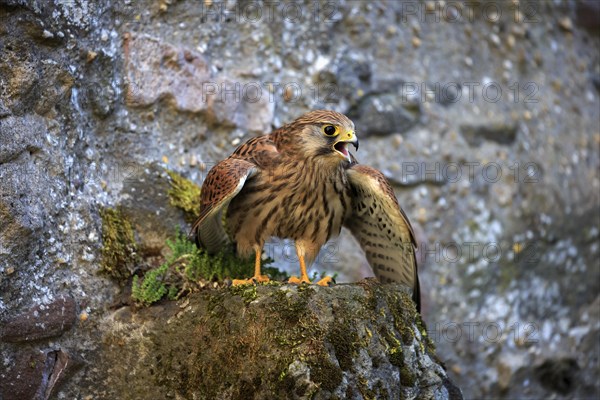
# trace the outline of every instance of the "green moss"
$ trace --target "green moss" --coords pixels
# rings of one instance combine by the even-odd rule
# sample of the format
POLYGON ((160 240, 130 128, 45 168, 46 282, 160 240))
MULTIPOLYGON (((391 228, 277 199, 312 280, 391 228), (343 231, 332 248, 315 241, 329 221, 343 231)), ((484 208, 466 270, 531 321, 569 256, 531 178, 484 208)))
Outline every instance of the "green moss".
POLYGON ((419 314, 416 319, 416 324, 421 334, 422 338, 422 342, 424 342, 426 347, 426 352, 427 350, 430 354, 434 354, 436 349, 435 350, 435 345, 434 343, 428 335, 426 325, 422 318, 420 314, 419 314))
MULTIPOLYGON (((352 323, 352 318, 339 320, 333 325, 321 325, 318 316, 313 313, 310 303, 315 298, 316 290, 308 285, 299 285, 296 290, 279 290, 271 294, 269 308, 271 312, 278 316, 277 322, 273 328, 274 338, 281 347, 288 349, 288 356, 294 357, 289 361, 296 360, 305 361, 310 369, 311 380, 317 384, 320 388, 331 392, 338 388, 342 381, 343 375, 343 370, 351 370, 353 363, 353 359, 360 344, 360 340, 352 323), (326 348, 325 343, 331 344, 335 354, 331 353, 330 348, 326 348)), ((280 376, 286 377, 289 362, 283 366, 280 376)), ((282 391, 287 379, 281 379, 282 391)))
POLYGON ((418 346, 417 350, 435 357, 435 349, 433 343, 427 334, 426 327, 412 300, 408 294, 399 292, 383 291, 381 286, 366 286, 367 296, 363 303, 366 309, 371 311, 372 315, 384 318, 392 317, 392 324, 379 325, 379 335, 387 346, 387 356, 390 363, 399 368, 401 380, 403 387, 413 387, 417 379, 413 372, 406 366, 404 355, 404 346, 415 346, 415 324, 423 340, 417 340, 418 346), (381 302, 382 298, 386 301, 381 302))
POLYGON ((122 284, 127 281, 139 260, 137 253, 137 248, 133 229, 131 224, 123 214, 117 209, 104 208, 100 210, 100 214, 102 221, 102 257, 100 265, 100 272, 109 276, 122 284))
POLYGON ((218 319, 224 317, 226 313, 226 308, 225 310, 224 304, 225 292, 217 292, 208 297, 207 309, 208 313, 211 318, 213 317, 218 319))
MULTIPOLYGON (((419 385, 421 371, 410 365, 406 366, 408 346, 417 346, 412 339, 407 344, 401 332, 404 325, 412 325, 414 330, 406 330, 405 335, 417 334, 422 328, 406 317, 415 313, 410 307, 410 295, 387 288, 371 288, 379 301, 375 302, 360 289, 354 287, 327 289, 307 285, 274 287, 266 285, 245 285, 204 290, 189 297, 189 305, 181 309, 177 307, 163 307, 176 314, 156 334, 160 348, 144 350, 150 354, 160 355, 159 365, 149 377, 157 387, 168 387, 182 398, 223 398, 224 394, 235 399, 245 398, 250 393, 261 398, 286 398, 291 395, 305 398, 320 397, 335 398, 332 392, 339 390, 346 373, 353 377, 349 382, 348 397, 359 397, 367 399, 390 398, 387 382, 371 381, 354 369, 358 353, 364 351, 388 368, 386 357, 397 370, 401 381, 401 398, 419 385), (384 355, 379 353, 380 345, 369 346, 372 340, 386 347, 384 355), (303 379, 300 374, 308 366, 309 379, 303 379)), ((139 311, 156 318, 156 312, 139 311)), ((168 288, 168 272, 163 279, 168 288)))
MULTIPOLYGON (((264 287, 247 285, 208 291, 202 293, 207 312, 206 316, 191 322, 195 333, 192 346, 188 346, 186 362, 194 364, 185 380, 177 378, 182 397, 187 398, 197 397, 197 393, 202 393, 201 398, 222 398, 223 389, 229 391, 233 399, 254 398, 253 394, 260 390, 270 394, 268 398, 282 398, 293 389, 294 380, 286 375, 293 357, 285 348, 280 352, 272 352, 272 342, 275 333, 282 329, 280 321, 262 310, 265 302, 257 303, 252 301, 264 287), (240 375, 240 365, 255 365, 261 368, 250 368, 240 375), (182 390, 186 387, 191 393, 182 390), (208 352, 206 345, 211 346, 208 352), (218 345, 214 342, 218 338, 218 345), (245 307, 241 306, 243 300, 245 307)), ((169 377, 161 377, 161 382, 173 382, 169 377)), ((172 361, 180 362, 179 358, 172 361)))
MULTIPOLYGON (((170 251, 169 255, 161 266, 146 273, 142 280, 135 278, 132 290, 132 298, 137 302, 144 305, 149 305, 161 299, 166 295, 171 299, 175 299, 188 292, 195 290, 200 284, 215 281, 221 282, 227 278, 251 277, 254 271, 254 260, 240 259, 231 253, 221 253, 214 255, 210 255, 190 241, 185 234, 178 232, 174 240, 167 240, 166 244, 170 251)), ((265 260, 262 272, 271 275, 273 279, 286 278, 285 274, 281 273, 278 269, 268 266, 271 260, 265 260)), ((238 290, 238 294, 244 294, 246 303, 250 302, 251 293, 254 289, 241 287, 237 289, 233 287, 232 291, 238 290)))
POLYGON ((314 293, 314 289, 309 287, 308 285, 300 285, 297 292, 282 290, 275 291, 271 296, 273 300, 271 307, 271 310, 277 313, 284 322, 300 322, 299 316, 303 316, 306 310, 309 296, 314 293))
POLYGON ((420 315, 416 311, 414 304, 409 296, 396 293, 387 293, 386 296, 390 311, 394 319, 394 325, 396 329, 400 334, 401 340, 404 345, 411 345, 416 336, 411 323, 407 324, 406 321, 416 321, 416 325, 424 340, 420 342, 420 351, 434 353, 435 349, 433 344, 427 335, 425 325, 420 315))
POLYGON ((353 364, 353 359, 356 355, 357 349, 360 345, 358 335, 355 329, 346 321, 340 320, 339 324, 332 327, 327 336, 327 340, 333 345, 336 357, 342 370, 346 371, 350 370, 353 364))
POLYGON ((358 384, 357 386, 364 400, 374 400, 376 399, 376 395, 374 391, 373 390, 369 388, 369 382, 366 378, 362 377, 358 379, 358 384))
POLYGON ((252 302, 258 297, 257 292, 257 287, 253 285, 240 285, 238 286, 231 286, 229 289, 230 292, 235 295, 239 295, 243 300, 246 305, 252 302))
POLYGON ((171 187, 168 193, 171 205, 185 211, 185 217, 188 222, 193 222, 198 216, 200 200, 200 195, 201 191, 200 187, 191 181, 185 178, 173 171, 167 170, 170 180, 171 187))
POLYGON ((392 348, 391 348, 388 353, 388 358, 391 364, 395 366, 400 367, 403 365, 404 361, 404 357, 401 346, 398 347, 392 348))
POLYGON ((159 300, 167 294, 171 292, 167 287, 164 281, 168 267, 168 264, 163 264, 158 268, 150 271, 145 275, 143 280, 140 282, 138 276, 134 276, 132 284, 132 297, 135 301, 144 305, 149 305, 159 300))
POLYGON ((270 296, 271 300, 270 311, 275 313, 278 319, 282 329, 276 331, 275 338, 280 345, 290 348, 290 351, 303 342, 306 337, 306 334, 300 320, 306 318, 305 311, 306 302, 301 300, 297 300, 297 296, 286 290, 277 290, 270 296), (289 292, 292 296, 287 296, 289 292))
POLYGON ((373 390, 375 394, 375 398, 377 399, 388 398, 388 393, 382 380, 377 380, 373 388, 373 390))
POLYGON ((323 356, 318 358, 313 362, 309 364, 311 371, 311 379, 322 388, 328 391, 333 391, 341 384, 343 377, 342 371, 332 362, 327 357, 323 356))
POLYGON ((408 387, 412 387, 415 385, 416 381, 416 377, 410 370, 407 365, 401 365, 400 368, 400 381, 402 386, 408 387))
POLYGON ((190 257, 184 268, 184 273, 187 279, 194 281, 202 279, 210 281, 214 280, 221 281, 227 278, 233 278, 251 276, 254 270, 254 261, 247 259, 240 259, 231 253, 219 253, 215 255, 210 255, 203 250, 198 248, 192 243, 190 243, 190 257))

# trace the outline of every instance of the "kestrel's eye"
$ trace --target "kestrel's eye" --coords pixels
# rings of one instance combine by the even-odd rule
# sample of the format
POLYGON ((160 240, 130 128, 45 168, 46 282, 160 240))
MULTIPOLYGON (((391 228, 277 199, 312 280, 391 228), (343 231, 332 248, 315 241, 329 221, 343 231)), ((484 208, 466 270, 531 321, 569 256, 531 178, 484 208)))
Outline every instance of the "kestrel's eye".
POLYGON ((324 125, 322 129, 324 134, 328 136, 333 136, 338 132, 338 128, 336 126, 330 125, 324 125))

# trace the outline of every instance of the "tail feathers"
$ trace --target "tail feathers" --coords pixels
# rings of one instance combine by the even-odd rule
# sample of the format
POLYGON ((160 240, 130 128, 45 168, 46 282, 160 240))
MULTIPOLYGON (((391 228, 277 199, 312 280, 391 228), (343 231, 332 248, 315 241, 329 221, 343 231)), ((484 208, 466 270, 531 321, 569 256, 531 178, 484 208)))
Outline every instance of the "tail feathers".
POLYGON ((419 279, 417 274, 415 274, 415 283, 413 288, 412 299, 415 303, 417 312, 421 314, 421 301, 420 288, 420 284, 419 279))
POLYGON ((223 225, 221 212, 209 215, 205 218, 197 225, 196 230, 191 234, 195 235, 195 239, 197 246, 206 249, 209 254, 214 254, 230 247, 232 243, 223 225))

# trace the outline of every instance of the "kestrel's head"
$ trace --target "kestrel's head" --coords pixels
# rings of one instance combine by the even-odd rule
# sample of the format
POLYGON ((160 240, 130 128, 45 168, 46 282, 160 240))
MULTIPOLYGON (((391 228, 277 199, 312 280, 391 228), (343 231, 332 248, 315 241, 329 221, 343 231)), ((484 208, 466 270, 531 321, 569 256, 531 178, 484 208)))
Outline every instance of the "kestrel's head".
POLYGON ((355 134, 354 123, 344 115, 335 111, 323 110, 315 110, 307 113, 300 117, 291 124, 293 131, 296 136, 292 140, 301 145, 301 151, 307 156, 327 157, 328 161, 335 161, 340 162, 344 160, 350 162, 351 158, 348 149, 348 144, 352 144, 358 151, 358 139, 355 134))

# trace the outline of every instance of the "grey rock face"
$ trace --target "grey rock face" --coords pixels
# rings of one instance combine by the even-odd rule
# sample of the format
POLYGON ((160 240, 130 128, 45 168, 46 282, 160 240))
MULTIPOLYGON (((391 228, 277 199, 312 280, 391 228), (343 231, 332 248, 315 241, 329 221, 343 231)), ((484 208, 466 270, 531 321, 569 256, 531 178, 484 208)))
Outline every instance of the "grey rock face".
POLYGON ((396 93, 366 96, 358 105, 355 110, 351 110, 348 115, 355 123, 357 130, 365 135, 388 135, 394 133, 405 133, 419 122, 419 109, 412 110, 407 109, 400 95, 396 93))
MULTIPOLYGON (((166 201, 163 166, 201 184, 209 167, 230 154, 241 141, 286 123, 312 108, 328 108, 354 115, 361 144, 357 159, 382 170, 393 184, 400 203, 415 226, 420 250, 423 312, 429 333, 449 371, 442 373, 436 360, 429 363, 414 343, 405 344, 407 359, 416 360, 422 382, 432 382, 434 389, 400 386, 408 398, 420 392, 441 398, 453 397, 447 378, 462 388, 467 398, 597 398, 599 394, 597 344, 600 316, 598 256, 600 232, 599 73, 597 2, 378 2, 354 1, 281 3, 270 10, 267 2, 203 1, 127 1, 117 2, 8 0, 0 4, 0 320, 15 324, 32 310, 50 306, 67 294, 77 305, 79 321, 47 338, 38 330, 28 342, 31 324, 0 343, 0 396, 78 398, 93 394, 105 399, 116 386, 107 376, 130 377, 129 364, 150 375, 138 362, 142 353, 156 371, 172 374, 148 386, 159 390, 185 378, 185 348, 171 348, 182 357, 157 360, 147 355, 164 344, 154 332, 176 334, 164 321, 183 327, 181 342, 190 343, 203 326, 189 310, 206 311, 207 298, 195 298, 181 310, 189 321, 169 313, 175 305, 167 302, 142 312, 130 308, 128 291, 98 274, 103 250, 101 208, 122 208, 141 233, 136 238, 147 256, 139 270, 161 264, 164 248, 159 245, 184 220, 166 201), (142 346, 131 352, 123 343, 142 346)), ((325 355, 337 368, 316 370, 303 360, 294 360, 279 371, 298 398, 314 391, 350 388, 349 397, 367 396, 360 377, 405 382, 384 351, 381 333, 371 330, 373 348, 366 347, 348 360, 329 347, 325 355), (328 370, 339 384, 328 389, 315 376, 324 377, 328 370)), ((339 272, 338 282, 354 282, 372 274, 358 246, 345 232, 321 253, 308 273, 339 272)), ((269 244, 280 265, 297 274, 292 244, 274 241, 269 244)), ((229 395, 249 392, 258 382, 237 377, 229 395)), ((235 299, 226 313, 250 312, 263 306, 235 299)), ((237 342, 233 356, 249 349, 237 342)), ((329 316, 319 320, 330 329, 334 325, 329 316)), ((156 397, 139 386, 142 399, 156 397)), ((59 312, 56 326, 69 326, 59 312)), ((326 312, 344 309, 315 304, 326 312)), ((391 394, 400 388, 385 384, 391 394)))
POLYGON ((27 262, 32 250, 25 244, 32 243, 35 236, 40 234, 47 219, 52 209, 43 203, 38 201, 40 196, 48 196, 61 185, 50 174, 44 165, 44 156, 42 150, 50 133, 43 118, 36 115, 27 115, 22 117, 11 116, 0 120, 0 137, 2 144, 0 151, 0 179, 2 183, 2 191, 0 195, 0 213, 2 220, 0 227, 0 267, 8 268, 21 274, 26 272, 21 268, 22 264, 27 262))
POLYGON ((509 125, 501 123, 490 124, 477 125, 473 124, 465 125, 461 126, 461 132, 468 143, 472 146, 479 146, 486 140, 495 142, 499 144, 508 145, 512 144, 515 141, 518 128, 516 125, 509 125))
POLYGON ((44 119, 37 116, 28 115, 24 117, 9 117, 0 120, 0 139, 2 146, 0 149, 0 164, 6 163, 17 157, 22 153, 26 151, 32 153, 40 150, 46 133, 46 128, 44 119))
POLYGON ((134 229, 137 233, 141 251, 150 254, 160 254, 166 240, 174 235, 177 229, 186 233, 187 226, 181 211, 170 205, 168 192, 171 188, 168 176, 164 169, 155 165, 139 166, 134 174, 125 180, 121 194, 122 201, 120 209, 132 224, 134 229))
POLYGON ((180 48, 147 35, 127 34, 124 43, 124 56, 127 81, 126 105, 140 107, 151 105, 160 99, 174 103, 174 108, 180 112, 204 113, 207 119, 216 125, 245 127, 248 131, 263 132, 268 131, 273 115, 273 106, 262 93, 262 87, 250 86, 247 82, 242 86, 237 80, 223 76, 215 76, 211 73, 209 65, 202 55, 190 49, 180 48), (260 89, 256 94, 252 89, 260 89))
POLYGON ((126 36, 124 44, 125 68, 127 75, 127 84, 126 101, 129 106, 147 106, 155 102, 162 97, 170 97, 175 103, 175 107, 181 111, 196 112, 207 109, 207 100, 202 101, 203 96, 202 85, 210 80, 210 72, 207 63, 201 55, 196 52, 189 50, 179 49, 172 45, 163 43, 159 39, 144 35, 131 34, 126 36))

